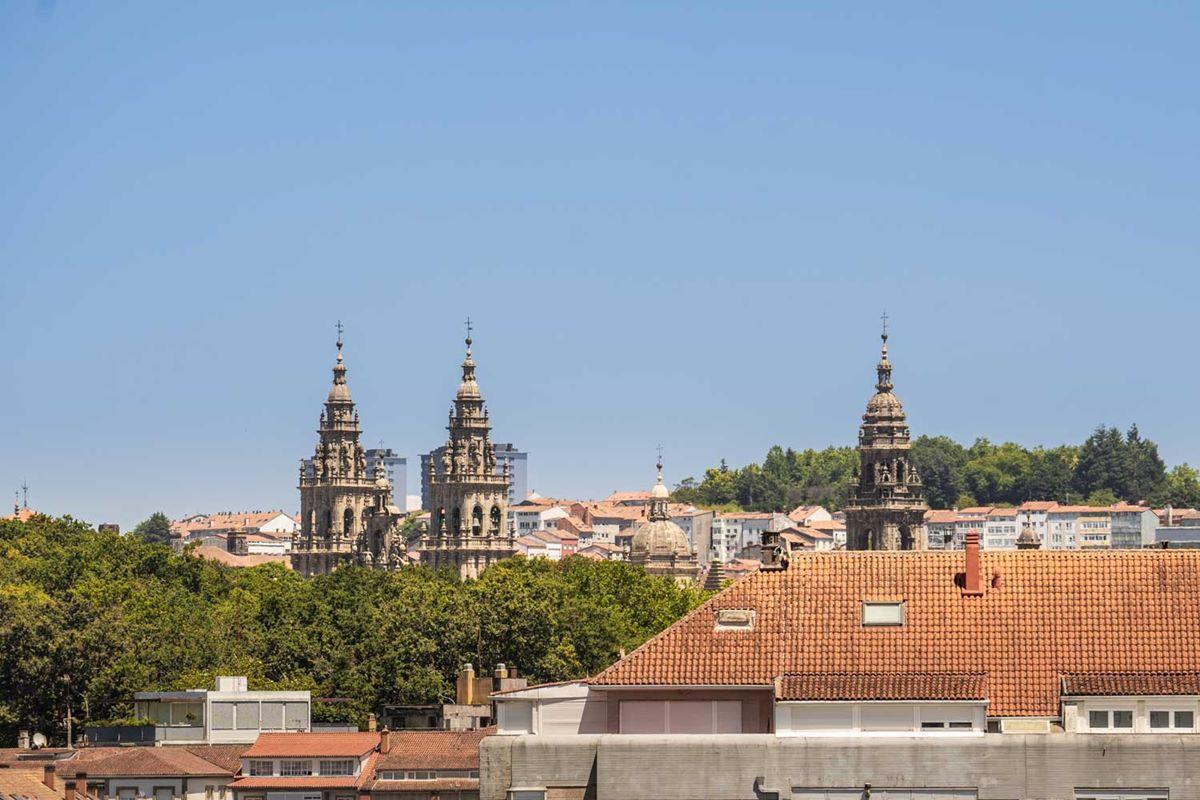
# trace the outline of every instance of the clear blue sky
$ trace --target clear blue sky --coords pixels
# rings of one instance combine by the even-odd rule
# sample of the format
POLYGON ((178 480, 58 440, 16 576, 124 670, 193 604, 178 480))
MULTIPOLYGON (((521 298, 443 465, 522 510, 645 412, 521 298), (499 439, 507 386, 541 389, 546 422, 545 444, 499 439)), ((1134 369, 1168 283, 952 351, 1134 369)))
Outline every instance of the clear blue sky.
POLYGON ((1195 4, 981 3, 145 3, 16 0, 0 5, 0 326, 7 378, 0 396, 0 497, 28 478, 35 508, 128 526, 159 508, 174 516, 201 510, 297 505, 297 460, 310 453, 333 358, 334 320, 344 320, 349 378, 369 443, 383 440, 411 458, 440 442, 461 359, 464 317, 477 320, 476 355, 498 438, 530 450, 531 486, 546 495, 596 496, 652 483, 655 444, 663 443, 672 482, 725 458, 733 465, 759 459, 772 443, 803 447, 851 443, 874 379, 880 311, 891 315, 896 383, 915 432, 1050 444, 1081 441, 1095 424, 1139 425, 1171 463, 1200 461, 1197 352, 1200 237, 1200 9, 1195 4))

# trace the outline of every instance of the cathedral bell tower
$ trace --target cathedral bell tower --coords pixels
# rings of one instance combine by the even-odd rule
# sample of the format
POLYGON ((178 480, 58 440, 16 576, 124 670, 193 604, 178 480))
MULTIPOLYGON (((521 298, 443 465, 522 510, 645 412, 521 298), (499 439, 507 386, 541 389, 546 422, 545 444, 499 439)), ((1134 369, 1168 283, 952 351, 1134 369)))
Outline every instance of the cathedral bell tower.
POLYGON ((301 498, 301 527, 293 536, 292 563, 294 569, 307 576, 330 573, 339 565, 362 562, 362 539, 371 515, 390 503, 390 487, 379 485, 373 476, 368 475, 364 450, 360 443, 361 428, 358 414, 346 381, 346 368, 343 362, 341 328, 339 321, 336 360, 333 370, 333 381, 320 417, 317 445, 312 459, 301 461, 299 487, 301 498))
POLYGON ((421 562, 432 567, 453 567, 463 579, 478 577, 488 565, 517 554, 514 538, 507 522, 509 479, 507 463, 497 474, 495 456, 490 437, 490 421, 475 374, 476 365, 472 355, 471 327, 469 320, 465 359, 462 364, 462 379, 450 413, 448 427, 449 437, 440 462, 431 459, 429 481, 432 504, 430 528, 420 543, 421 562))
POLYGON ((886 318, 885 313, 880 362, 877 366, 876 394, 870 399, 860 428, 858 447, 860 462, 849 503, 845 509, 847 528, 847 548, 854 550, 901 550, 924 549, 923 527, 924 513, 928 507, 923 498, 923 489, 919 475, 909 460, 910 434, 902 404, 893 392, 892 369, 888 356, 886 318))

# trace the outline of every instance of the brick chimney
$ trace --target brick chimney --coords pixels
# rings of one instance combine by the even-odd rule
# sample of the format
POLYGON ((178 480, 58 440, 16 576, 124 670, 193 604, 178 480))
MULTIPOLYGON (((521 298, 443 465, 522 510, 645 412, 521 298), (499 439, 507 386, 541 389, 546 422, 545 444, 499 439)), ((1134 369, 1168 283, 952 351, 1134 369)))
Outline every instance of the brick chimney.
POLYGON ((367 723, 367 732, 377 732, 377 717, 373 712, 368 714, 367 723))
POLYGON ((79 794, 86 796, 87 792, 87 773, 84 771, 77 771, 75 780, 79 794))
POLYGON ((381 754, 386 754, 390 753, 391 747, 391 733, 386 724, 380 731, 380 745, 379 749, 381 754))
POLYGON ((75 800, 76 786, 76 780, 67 780, 64 784, 63 800, 75 800))
POLYGON ((968 530, 965 535, 965 571, 962 592, 963 596, 980 596, 984 593, 980 551, 980 534, 978 530, 968 530))
POLYGON ((475 674, 473 664, 467 663, 462 666, 457 679, 456 690, 456 703, 462 705, 468 705, 473 703, 473 696, 475 685, 475 674))
POLYGON ((43 772, 43 784, 53 791, 55 788, 55 774, 56 768, 53 763, 48 763, 44 765, 43 772))

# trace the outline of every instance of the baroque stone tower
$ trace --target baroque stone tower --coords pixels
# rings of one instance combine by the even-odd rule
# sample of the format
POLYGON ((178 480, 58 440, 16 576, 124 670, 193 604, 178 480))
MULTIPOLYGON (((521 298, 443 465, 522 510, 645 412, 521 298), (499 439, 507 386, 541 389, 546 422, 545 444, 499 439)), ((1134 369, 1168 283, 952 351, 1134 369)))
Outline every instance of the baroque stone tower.
POLYGON ((682 528, 671 520, 669 509, 669 493, 663 482, 661 456, 657 464, 657 481, 651 492, 646 521, 636 531, 631 542, 631 561, 644 567, 647 574, 666 578, 682 586, 695 584, 698 579, 700 569, 697 559, 682 528))
POLYGON ((373 541, 365 541, 368 528, 390 532, 392 523, 381 520, 391 507, 390 486, 367 474, 365 454, 360 442, 361 429, 358 414, 346 381, 346 368, 343 362, 340 322, 336 360, 333 370, 333 382, 320 417, 319 438, 311 464, 302 461, 300 469, 301 527, 293 536, 292 563, 294 569, 307 576, 330 573, 341 564, 366 563, 368 551, 374 556, 386 556, 390 544, 380 535, 373 541))
POLYGON ((453 567, 463 579, 477 577, 491 564, 517 554, 514 538, 507 522, 509 479, 507 465, 499 475, 496 471, 496 461, 490 437, 490 421, 475 374, 470 323, 468 324, 466 357, 462 364, 462 377, 449 418, 449 437, 440 462, 430 461, 429 485, 432 503, 430 528, 422 538, 420 546, 421 563, 434 567, 453 567))
POLYGON ((858 447, 860 462, 849 505, 845 510, 847 529, 847 548, 854 550, 901 550, 924 549, 923 518, 928 507, 923 498, 923 489, 919 475, 909 461, 910 433, 902 403, 893 392, 892 367, 888 357, 886 319, 885 314, 880 361, 877 366, 876 394, 870 399, 860 429, 858 447))

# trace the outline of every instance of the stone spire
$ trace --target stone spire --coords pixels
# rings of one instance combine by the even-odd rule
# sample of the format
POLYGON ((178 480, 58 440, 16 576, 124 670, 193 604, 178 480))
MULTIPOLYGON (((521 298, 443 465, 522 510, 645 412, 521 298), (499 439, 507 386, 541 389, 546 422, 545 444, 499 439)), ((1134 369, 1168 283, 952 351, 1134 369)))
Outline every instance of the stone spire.
POLYGON ((651 492, 651 497, 649 503, 647 519, 651 522, 671 520, 668 507, 669 493, 663 482, 663 467, 662 458, 660 453, 656 464, 657 472, 657 481, 651 492))
POLYGON ((432 505, 431 527, 420 548, 423 563, 436 567, 451 566, 464 578, 477 576, 489 565, 516 553, 515 539, 507 524, 508 494, 511 478, 507 467, 497 472, 495 451, 490 436, 490 421, 476 376, 476 364, 473 358, 473 328, 468 318, 465 357, 461 365, 462 377, 451 408, 447 425, 448 437, 440 458, 429 461, 429 482, 432 505))
POLYGON ((910 433, 902 403, 893 391, 892 368, 888 352, 887 314, 884 314, 881 338, 881 353, 877 368, 876 392, 869 402, 860 427, 858 448, 860 463, 850 504, 845 510, 847 517, 847 548, 852 549, 922 549, 924 544, 918 538, 926 508, 920 477, 909 461, 910 433))
POLYGON ((312 458, 302 462, 300 479, 301 507, 301 526, 294 538, 292 559, 294 568, 307 575, 328 573, 341 564, 350 563, 362 549, 368 518, 374 509, 387 508, 390 488, 377 485, 376 478, 367 472, 365 451, 362 445, 360 420, 347 383, 343 351, 342 325, 339 320, 332 382, 319 421, 317 444, 312 458))

